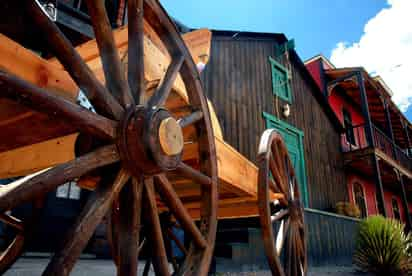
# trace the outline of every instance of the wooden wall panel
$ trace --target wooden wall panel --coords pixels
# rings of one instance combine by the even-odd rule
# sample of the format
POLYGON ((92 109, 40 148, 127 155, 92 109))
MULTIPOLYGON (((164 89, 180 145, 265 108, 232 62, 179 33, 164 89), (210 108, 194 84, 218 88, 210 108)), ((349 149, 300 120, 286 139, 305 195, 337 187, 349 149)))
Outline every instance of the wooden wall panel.
MULTIPOLYGON (((340 134, 324 111, 319 102, 312 94, 319 92, 308 79, 309 75, 302 70, 302 65, 299 60, 292 56, 292 85, 293 101, 291 105, 291 115, 286 119, 281 115, 284 102, 272 95, 272 83, 269 56, 275 58, 276 39, 249 37, 233 38, 229 35, 213 34, 210 60, 202 76, 205 92, 214 105, 226 141, 249 159, 255 162, 259 139, 265 128, 265 122, 261 112, 267 112, 283 120, 304 132, 304 148, 309 204, 310 208, 327 209, 333 208, 337 201, 348 200, 343 167, 343 161, 339 146, 340 140, 340 134)), ((287 64, 284 56, 280 61, 283 65, 287 64)))

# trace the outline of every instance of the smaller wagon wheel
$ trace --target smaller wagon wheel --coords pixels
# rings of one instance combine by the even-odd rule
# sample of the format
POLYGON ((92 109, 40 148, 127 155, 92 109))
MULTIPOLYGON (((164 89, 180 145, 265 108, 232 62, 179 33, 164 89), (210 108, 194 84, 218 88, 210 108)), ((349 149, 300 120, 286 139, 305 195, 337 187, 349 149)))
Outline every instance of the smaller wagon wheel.
POLYGON ((258 184, 258 199, 260 220, 265 251, 268 261, 268 263, 273 275, 306 275, 307 265, 305 233, 303 212, 297 180, 286 146, 279 133, 272 129, 268 129, 263 134, 260 142, 258 154, 259 175, 258 184), (274 229, 277 230, 275 235, 274 229))
MULTIPOLYGON (((6 272, 15 262, 23 252, 28 242, 33 236, 34 232, 36 229, 36 224, 40 217, 41 216, 44 204, 44 199, 38 199, 31 203, 31 208, 30 215, 23 218, 17 217, 12 214, 8 212, 0 213, 0 222, 2 222, 5 227, 9 227, 15 235, 11 240, 0 253, 0 275, 6 272)), ((25 178, 21 179, 24 181, 25 178)))

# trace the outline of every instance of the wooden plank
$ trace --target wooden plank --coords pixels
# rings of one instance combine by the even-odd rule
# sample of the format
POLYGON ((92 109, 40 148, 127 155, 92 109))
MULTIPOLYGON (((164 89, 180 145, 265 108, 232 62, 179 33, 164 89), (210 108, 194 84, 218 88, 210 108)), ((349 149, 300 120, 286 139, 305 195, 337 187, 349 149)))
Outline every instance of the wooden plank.
POLYGON ((78 134, 70 135, 50 140, 36 144, 0 153, 0 179, 22 176, 53 166, 75 159, 74 150, 74 145, 77 138, 78 134))
MULTIPOLYGON (((0 69, 13 74, 29 82, 73 101, 77 98, 78 90, 76 85, 65 71, 49 63, 34 53, 11 40, 0 33, 0 69)), ((0 124, 2 131, 0 134, 0 152, 6 151, 18 147, 40 142, 49 139, 68 134, 73 132, 72 128, 69 124, 64 124, 60 121, 29 109, 5 98, 0 98, 0 124)))
MULTIPOLYGON (((209 60, 212 34, 208 29, 200 29, 182 35, 182 37, 192 56, 192 57, 196 64, 200 61, 206 64, 209 60)), ((99 57, 97 45, 94 39, 77 47, 76 49, 80 55, 86 62, 99 57)), ((144 31, 146 38, 150 40, 163 54, 167 54, 167 50, 159 38, 146 21, 144 21, 144 31)), ((128 41, 127 26, 124 26, 114 31, 114 36, 117 47, 127 46, 128 41)), ((56 65, 61 66, 57 59, 54 58, 49 61, 56 65)))
MULTIPOLYGON (((255 217, 259 215, 259 211, 256 197, 235 197, 237 198, 221 199, 219 200, 218 213, 218 219, 231 218, 236 218, 255 217)), ((192 204, 185 204, 185 207, 189 209, 189 212, 194 219, 198 219, 200 216, 199 203, 194 203, 192 204)), ((271 201, 276 199, 280 200, 284 199, 283 194, 277 194, 271 193, 271 201)))
POLYGON ((254 164, 228 144, 221 140, 217 138, 215 138, 216 149, 218 162, 218 174, 219 180, 230 185, 232 190, 239 190, 252 196, 256 196, 257 192, 258 174, 258 168, 254 164))
POLYGON ((183 34, 182 37, 190 52, 196 65, 200 62, 207 64, 209 60, 210 54, 211 44, 212 32, 207 29, 200 29, 187 33, 183 34))
MULTIPOLYGON (((215 137, 216 152, 218 164, 218 177, 221 185, 225 186, 227 190, 239 195, 239 196, 243 196, 247 195, 256 197, 257 191, 258 169, 254 164, 228 144, 219 138, 215 137)), ((185 144, 183 155, 183 160, 195 160, 198 158, 197 149, 197 143, 185 144)))
POLYGON ((78 93, 77 85, 73 81, 67 72, 43 59, 34 53, 8 38, 2 34, 0 34, 0 69, 16 75, 25 80, 40 87, 50 90, 71 100, 76 100, 78 93))

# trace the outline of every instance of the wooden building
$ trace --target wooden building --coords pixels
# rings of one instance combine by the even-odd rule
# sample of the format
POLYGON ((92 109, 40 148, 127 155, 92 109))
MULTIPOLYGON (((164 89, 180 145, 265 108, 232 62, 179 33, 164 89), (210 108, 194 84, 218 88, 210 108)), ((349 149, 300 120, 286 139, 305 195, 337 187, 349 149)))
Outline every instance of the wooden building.
POLYGON ((322 94, 345 127, 345 132, 340 143, 335 146, 341 147, 344 156, 347 179, 347 192, 351 201, 360 207, 362 216, 374 215, 380 213, 386 216, 395 218, 404 222, 412 229, 410 214, 412 210, 412 204, 410 200, 412 196, 412 157, 411 153, 412 143, 412 125, 393 102, 391 98, 392 93, 390 89, 380 77, 371 77, 364 68, 337 68, 322 56, 316 56, 306 62, 306 66, 315 80, 322 94))
POLYGON ((334 208, 337 202, 348 200, 342 155, 339 147, 342 125, 322 95, 319 88, 293 48, 293 41, 288 41, 284 34, 258 33, 227 31, 213 31, 210 59, 202 76, 205 92, 213 104, 223 131, 223 138, 249 159, 255 162, 260 135, 267 128, 276 128, 284 137, 298 173, 301 191, 306 207, 327 210, 334 208))

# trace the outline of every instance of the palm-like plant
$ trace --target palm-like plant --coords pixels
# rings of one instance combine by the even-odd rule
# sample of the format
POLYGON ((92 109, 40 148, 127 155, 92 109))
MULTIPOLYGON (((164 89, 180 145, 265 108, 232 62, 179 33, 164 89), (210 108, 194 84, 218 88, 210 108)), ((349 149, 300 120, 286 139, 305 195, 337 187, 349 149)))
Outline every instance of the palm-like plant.
POLYGON ((363 220, 360 224, 357 240, 357 244, 354 256, 354 263, 363 271, 372 273, 376 275, 412 275, 412 235, 404 233, 404 224, 392 219, 387 219, 381 216, 374 216, 363 220))

